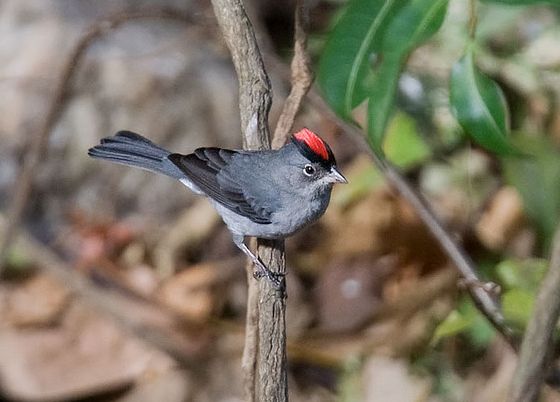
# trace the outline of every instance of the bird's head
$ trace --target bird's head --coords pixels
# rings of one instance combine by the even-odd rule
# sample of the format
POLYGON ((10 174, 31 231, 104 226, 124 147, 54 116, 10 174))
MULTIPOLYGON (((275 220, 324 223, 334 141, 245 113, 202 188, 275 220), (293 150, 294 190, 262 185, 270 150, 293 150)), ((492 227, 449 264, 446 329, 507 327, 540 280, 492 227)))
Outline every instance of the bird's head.
POLYGON ((297 160, 296 167, 299 168, 299 174, 302 181, 311 184, 315 187, 330 187, 335 183, 347 183, 346 179, 338 169, 334 155, 328 144, 316 134, 307 128, 303 128, 291 137, 291 142, 295 147, 299 153, 297 160))

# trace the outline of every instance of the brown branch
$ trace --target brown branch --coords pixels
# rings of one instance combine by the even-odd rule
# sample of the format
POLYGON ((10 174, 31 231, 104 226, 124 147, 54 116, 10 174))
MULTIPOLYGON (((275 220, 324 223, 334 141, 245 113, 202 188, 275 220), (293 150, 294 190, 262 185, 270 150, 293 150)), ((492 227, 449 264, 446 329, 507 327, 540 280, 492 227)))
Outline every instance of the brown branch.
POLYGON ((275 130, 272 145, 273 148, 280 148, 286 141, 290 134, 296 115, 300 108, 303 100, 309 89, 313 81, 313 73, 311 67, 311 61, 307 51, 307 42, 308 10, 305 0, 297 0, 295 14, 294 49, 294 54, 291 65, 291 90, 285 102, 275 130))
POLYGON ((0 273, 4 265, 7 251, 15 237, 32 190, 35 172, 45 152, 50 134, 65 109, 66 103, 69 97, 72 80, 87 50, 93 42, 117 27, 131 20, 151 18, 156 19, 171 19, 190 24, 191 20, 189 15, 179 10, 167 8, 149 8, 144 10, 120 12, 108 17, 101 19, 92 25, 88 31, 82 36, 70 54, 62 70, 51 100, 49 104, 50 106, 44 121, 34 138, 28 151, 21 171, 7 217, 7 227, 0 241, 0 273))
MULTIPOLYGON (((250 401, 284 401, 288 399, 285 318, 285 302, 284 293, 276 290, 265 280, 256 283, 249 268, 248 273, 249 291, 246 329, 246 341, 242 366, 244 370, 246 399, 250 401)), ((268 124, 268 114, 271 104, 271 87, 252 27, 241 0, 212 0, 213 8, 232 57, 239 81, 239 102, 244 146, 248 149, 270 149, 268 124)), ((282 274, 286 273, 283 250, 284 241, 268 241, 258 240, 258 254, 271 271, 282 274)))
MULTIPOLYGON (((349 138, 356 142, 364 151, 368 153, 390 184, 398 191, 401 196, 409 202, 432 235, 438 242, 467 284, 479 284, 483 282, 478 275, 475 264, 453 239, 451 234, 447 231, 433 212, 424 198, 393 165, 382 159, 372 151, 360 130, 337 116, 324 101, 317 92, 312 90, 309 97, 314 106, 330 116, 345 132, 349 134, 349 138)), ((515 351, 518 347, 518 343, 513 334, 512 330, 505 324, 501 309, 489 293, 480 286, 469 286, 469 291, 475 304, 479 310, 510 345, 515 351)))
POLYGON ((255 402, 257 370, 257 361, 259 341, 259 304, 258 295, 259 297, 258 285, 252 273, 253 265, 249 262, 247 268, 248 293, 247 300, 247 305, 245 329, 245 340, 241 364, 243 372, 243 384, 246 400, 249 402, 255 402))
POLYGON ((508 401, 513 402, 526 402, 538 400, 542 384, 545 379, 550 368, 550 364, 554 355, 553 350, 554 336, 560 313, 560 224, 556 232, 548 271, 542 282, 539 292, 537 296, 533 313, 527 327, 521 347, 518 365, 513 379, 508 401))

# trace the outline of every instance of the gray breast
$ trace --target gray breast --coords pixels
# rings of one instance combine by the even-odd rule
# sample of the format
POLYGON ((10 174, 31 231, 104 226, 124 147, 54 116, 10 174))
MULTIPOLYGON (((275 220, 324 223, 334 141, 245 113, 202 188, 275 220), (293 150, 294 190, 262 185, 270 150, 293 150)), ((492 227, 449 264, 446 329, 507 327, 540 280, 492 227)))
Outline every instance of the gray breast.
POLYGON ((213 201, 214 206, 232 233, 247 236, 252 236, 273 239, 288 237, 305 226, 315 221, 322 216, 329 204, 331 189, 327 188, 323 194, 304 200, 295 198, 285 205, 273 215, 272 223, 268 224, 259 224, 254 222, 249 219, 234 213, 217 202, 213 201))

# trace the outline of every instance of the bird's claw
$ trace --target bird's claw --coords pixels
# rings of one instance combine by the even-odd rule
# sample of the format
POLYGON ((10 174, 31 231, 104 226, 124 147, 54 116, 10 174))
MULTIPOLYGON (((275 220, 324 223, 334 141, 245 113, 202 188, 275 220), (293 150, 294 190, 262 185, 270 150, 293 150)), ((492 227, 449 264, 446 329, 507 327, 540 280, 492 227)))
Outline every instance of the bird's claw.
POLYGON ((274 288, 280 291, 285 291, 285 274, 281 273, 277 273, 270 271, 267 267, 262 267, 255 271, 254 271, 253 275, 255 279, 259 280, 264 277, 271 283, 274 288))

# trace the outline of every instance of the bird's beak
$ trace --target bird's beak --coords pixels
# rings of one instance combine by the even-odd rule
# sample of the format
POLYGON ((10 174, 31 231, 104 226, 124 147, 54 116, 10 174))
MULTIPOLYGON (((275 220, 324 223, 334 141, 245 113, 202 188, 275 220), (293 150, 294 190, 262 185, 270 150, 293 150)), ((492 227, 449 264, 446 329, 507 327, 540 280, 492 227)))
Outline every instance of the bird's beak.
POLYGON ((347 179, 340 173, 336 167, 332 167, 330 172, 329 176, 335 184, 336 183, 342 183, 344 184, 348 183, 347 179))

